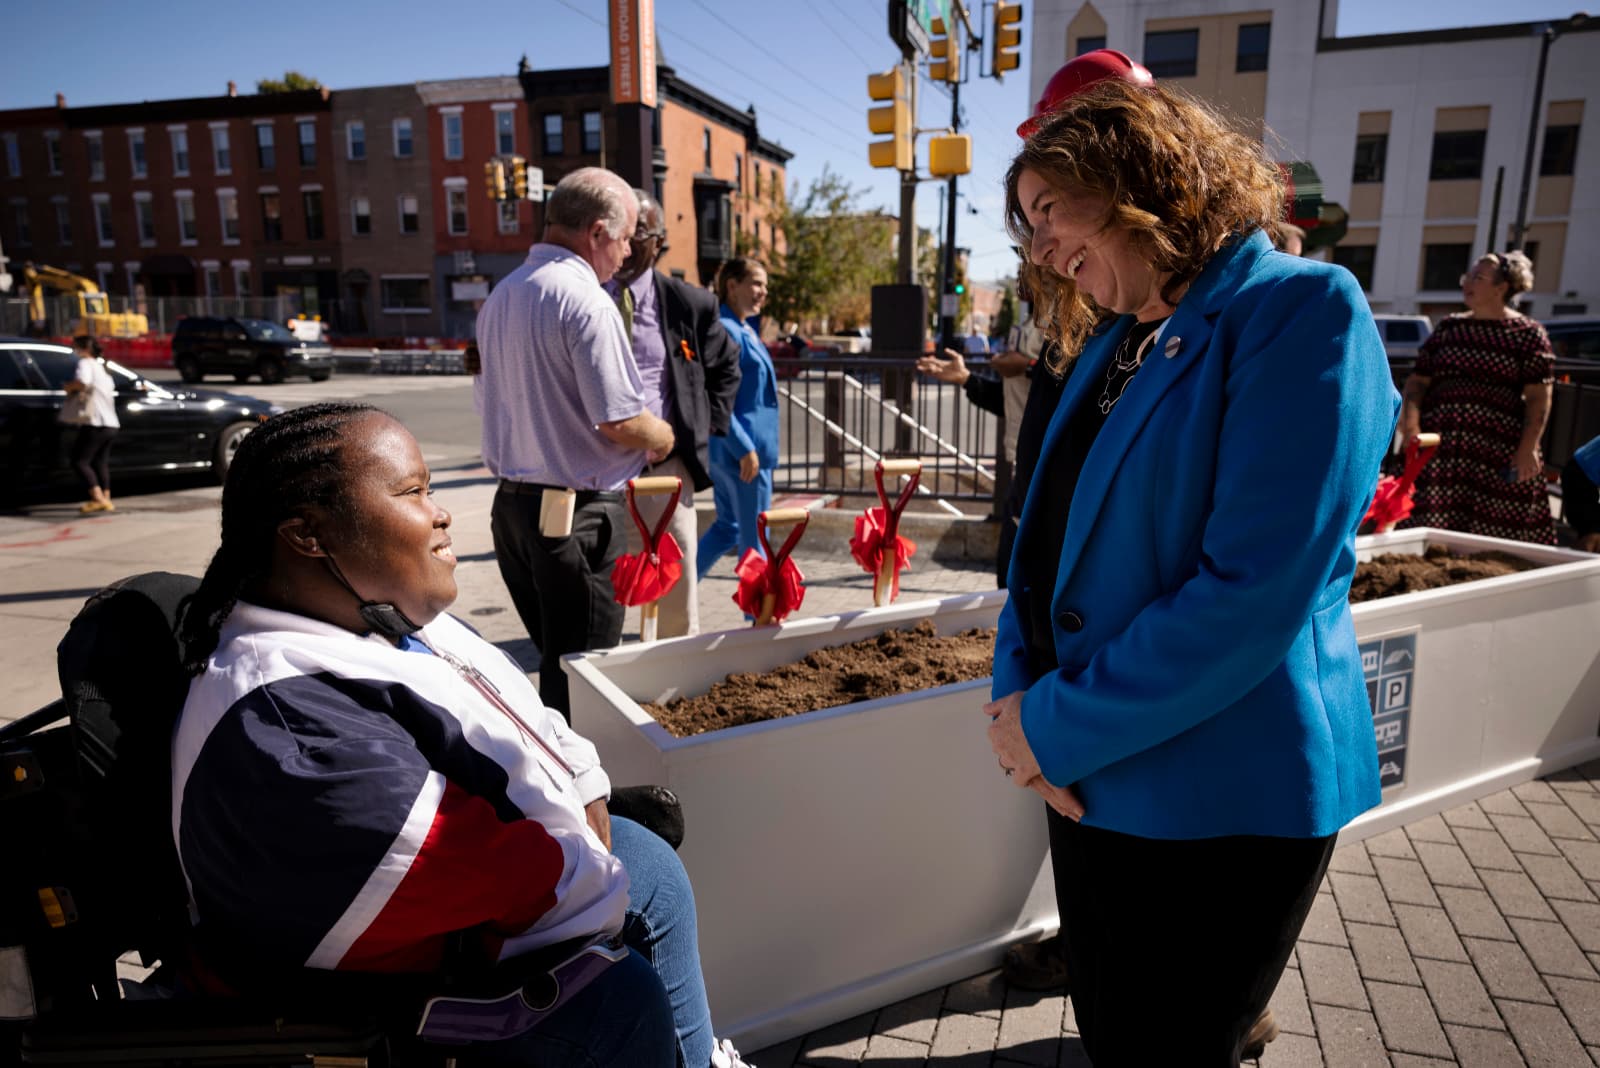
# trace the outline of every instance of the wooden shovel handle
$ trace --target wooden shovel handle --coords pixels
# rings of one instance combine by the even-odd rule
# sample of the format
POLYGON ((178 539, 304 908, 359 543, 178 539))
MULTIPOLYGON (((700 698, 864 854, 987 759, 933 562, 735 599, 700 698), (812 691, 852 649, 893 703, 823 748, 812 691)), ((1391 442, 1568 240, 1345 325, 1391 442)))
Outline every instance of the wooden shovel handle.
POLYGON ((681 484, 680 479, 675 476, 653 476, 635 478, 630 481, 635 495, 642 496, 648 496, 668 494, 676 494, 680 489, 681 484))
POLYGON ((792 524, 804 521, 809 517, 809 512, 806 508, 792 507, 769 510, 764 513, 766 517, 769 529, 774 526, 781 524, 792 524))
POLYGON ((1431 432, 1429 433, 1420 433, 1413 439, 1418 443, 1418 447, 1424 449, 1437 447, 1440 443, 1440 434, 1431 432))
POLYGON ((879 467, 884 475, 906 475, 920 472, 922 465, 921 460, 913 460, 901 459, 897 460, 885 460, 879 461, 879 467))

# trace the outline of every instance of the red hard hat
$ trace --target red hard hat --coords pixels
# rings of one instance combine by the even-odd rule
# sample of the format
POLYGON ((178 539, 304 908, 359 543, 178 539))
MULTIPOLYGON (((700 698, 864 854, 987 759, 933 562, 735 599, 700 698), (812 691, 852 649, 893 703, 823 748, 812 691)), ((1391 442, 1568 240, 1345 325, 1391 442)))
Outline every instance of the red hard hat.
POLYGON ((1026 138, 1035 131, 1043 118, 1072 96, 1105 79, 1115 77, 1137 85, 1151 85, 1155 79, 1149 70, 1120 51, 1102 48, 1085 53, 1067 62, 1048 81, 1031 117, 1017 127, 1018 136, 1026 138))

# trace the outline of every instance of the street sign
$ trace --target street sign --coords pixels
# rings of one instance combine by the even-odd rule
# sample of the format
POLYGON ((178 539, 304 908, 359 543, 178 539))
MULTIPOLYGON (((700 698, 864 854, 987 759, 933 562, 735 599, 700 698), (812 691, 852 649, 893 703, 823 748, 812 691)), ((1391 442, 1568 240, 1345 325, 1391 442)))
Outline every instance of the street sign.
POLYGON ((951 318, 958 316, 960 298, 958 294, 952 293, 946 293, 941 296, 940 303, 940 317, 951 318))
POLYGON ((545 188, 542 168, 530 165, 526 167, 528 192, 526 199, 533 202, 542 202, 545 198, 545 188))
POLYGON ((1359 648, 1371 711, 1375 741, 1379 753, 1380 785, 1385 789, 1404 784, 1409 738, 1409 719, 1414 700, 1413 690, 1418 650, 1419 626, 1370 639, 1361 643, 1359 648))
POLYGON ((942 19, 946 27, 951 25, 950 0, 890 0, 888 7, 889 25, 889 37, 907 54, 918 57, 928 54, 930 32, 935 19, 942 19))

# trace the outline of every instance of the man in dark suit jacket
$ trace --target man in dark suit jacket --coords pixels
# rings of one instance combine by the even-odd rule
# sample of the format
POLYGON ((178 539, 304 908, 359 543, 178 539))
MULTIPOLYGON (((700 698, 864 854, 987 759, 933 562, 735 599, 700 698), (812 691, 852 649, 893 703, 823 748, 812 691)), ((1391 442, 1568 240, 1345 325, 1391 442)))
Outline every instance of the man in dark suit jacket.
MULTIPOLYGON (((693 505, 693 492, 709 487, 709 435, 726 433, 740 382, 739 348, 719 322, 717 302, 711 292, 659 273, 653 267, 667 247, 663 211, 651 194, 635 189, 641 207, 630 256, 606 288, 618 302, 633 342, 635 356, 651 411, 671 423, 677 440, 672 454, 642 472, 649 476, 677 476, 683 479, 683 493, 668 529, 683 551, 682 577, 660 604, 657 633, 660 638, 698 633, 695 554, 698 536, 693 505)), ((640 498, 640 515, 652 526, 661 513, 660 499, 640 498)), ((630 551, 639 551, 637 530, 628 531, 630 551)))

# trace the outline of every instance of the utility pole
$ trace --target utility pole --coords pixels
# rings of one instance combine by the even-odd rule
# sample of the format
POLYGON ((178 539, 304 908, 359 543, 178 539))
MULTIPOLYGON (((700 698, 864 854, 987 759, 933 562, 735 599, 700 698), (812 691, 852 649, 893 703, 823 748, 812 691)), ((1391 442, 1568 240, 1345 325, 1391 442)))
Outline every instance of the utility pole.
MULTIPOLYGON (((900 284, 909 285, 916 282, 916 251, 915 198, 918 181, 914 168, 900 171, 899 257, 897 279, 900 284)), ((913 55, 906 54, 901 65, 905 75, 909 96, 909 110, 913 127, 917 113, 917 69, 913 55)))
MULTIPOLYGON (((941 269, 942 281, 940 288, 939 344, 941 348, 950 346, 953 342, 955 319, 959 312, 959 301, 956 295, 955 265, 956 227, 958 197, 957 176, 953 174, 948 178, 948 188, 945 200, 946 214, 946 228, 941 269)), ((951 132, 958 133, 961 127, 961 115, 959 101, 960 82, 954 82, 951 86, 952 109, 951 132)))

